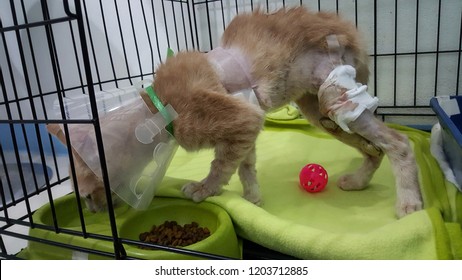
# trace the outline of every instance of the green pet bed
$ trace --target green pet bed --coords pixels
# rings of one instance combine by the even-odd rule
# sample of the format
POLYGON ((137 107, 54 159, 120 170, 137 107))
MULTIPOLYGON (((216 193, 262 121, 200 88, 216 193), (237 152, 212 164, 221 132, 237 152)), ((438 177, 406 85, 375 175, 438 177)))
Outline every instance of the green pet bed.
MULTIPOLYGON (((219 245, 208 246, 206 238, 203 245, 189 248, 234 257, 240 257, 234 230, 242 237, 273 250, 302 259, 462 259, 462 194, 452 185, 445 180, 441 171, 429 151, 429 134, 424 132, 400 126, 392 126, 408 136, 414 149, 419 168, 419 174, 425 209, 398 220, 395 215, 396 194, 390 162, 385 157, 367 189, 360 191, 343 191, 336 187, 336 181, 342 174, 353 171, 361 165, 362 157, 355 149, 345 145, 299 118, 297 110, 292 107, 287 107, 268 116, 267 122, 257 141, 257 172, 262 194, 262 203, 260 207, 242 199, 242 187, 237 174, 233 177, 220 196, 211 197, 199 205, 185 199, 180 188, 190 180, 201 180, 207 175, 213 156, 212 149, 190 154, 179 148, 151 205, 151 216, 124 207, 115 209, 121 237, 135 239, 140 227, 128 232, 125 224, 135 225, 129 220, 144 221, 152 225, 158 214, 165 221, 165 211, 156 211, 156 207, 163 207, 170 204, 184 203, 191 207, 214 206, 216 212, 223 211, 232 218, 233 227, 230 222, 225 223, 228 235, 220 237, 219 245), (308 163, 321 164, 329 173, 329 182, 325 189, 318 193, 309 193, 299 187, 298 176, 300 169, 308 163)), ((32 229, 30 234, 44 239, 57 240, 79 246, 92 247, 106 251, 112 251, 112 243, 86 239, 32 229)), ((161 252, 148 252, 128 246, 127 252, 135 257, 154 258, 182 258, 182 256, 161 252)), ((103 234, 111 234, 107 224, 101 229, 99 218, 104 214, 92 214, 85 212, 85 218, 91 223, 87 230, 103 234)), ((36 256, 32 253, 44 250, 39 243, 32 243, 22 255, 39 258, 56 258, 56 254, 36 256)), ((46 205, 34 215, 34 221, 41 223, 50 223, 49 212, 46 205)), ((77 219, 77 212, 70 210, 61 215, 69 215, 63 219, 77 219)), ((184 214, 194 218, 197 212, 184 210, 184 214)), ((63 226, 78 229, 77 225, 70 223, 63 226)), ((71 258, 70 253, 61 258, 71 258)))
MULTIPOLYGON (((462 196, 453 185, 445 181, 442 173, 429 151, 429 134, 402 126, 392 126, 408 136, 414 149, 420 172, 420 178, 425 210, 416 212, 398 220, 395 215, 395 204, 396 194, 391 166, 386 156, 367 189, 360 191, 343 191, 336 186, 336 181, 342 174, 353 171, 361 165, 362 157, 356 150, 340 142, 301 119, 293 108, 285 108, 269 116, 265 127, 257 141, 257 172, 263 199, 261 207, 255 206, 242 198, 242 188, 238 176, 234 175, 220 196, 211 197, 206 200, 224 208, 231 217, 239 235, 263 246, 301 259, 462 259, 462 196), (329 173, 329 182, 323 192, 309 193, 299 187, 298 176, 300 169, 308 163, 321 164, 329 173)), ((188 153, 179 148, 168 170, 157 196, 183 197, 181 187, 187 180, 201 180, 207 175, 214 151, 188 153)))

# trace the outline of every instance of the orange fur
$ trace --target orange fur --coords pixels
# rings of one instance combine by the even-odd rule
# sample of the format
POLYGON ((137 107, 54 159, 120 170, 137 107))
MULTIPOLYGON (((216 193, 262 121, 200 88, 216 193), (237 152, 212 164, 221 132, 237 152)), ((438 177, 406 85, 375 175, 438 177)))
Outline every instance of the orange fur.
MULTIPOLYGON (((74 187, 77 188, 80 195, 84 200, 89 210, 93 212, 101 211, 106 209, 106 199, 104 185, 101 179, 97 177, 74 149, 72 148, 73 161, 75 170, 75 179, 78 183, 74 185, 74 177, 71 169, 69 166, 69 171, 70 179, 74 187)), ((48 124, 47 129, 49 133, 55 136, 64 144, 66 144, 65 135, 61 128, 58 124, 48 124)))
MULTIPOLYGON (((222 47, 239 49, 245 56, 251 66, 252 79, 256 81, 256 89, 260 94, 260 100, 263 109, 268 110, 284 105, 291 101, 296 101, 305 116, 314 124, 324 129, 338 139, 358 149, 364 156, 364 164, 353 174, 348 174, 340 178, 338 186, 345 190, 357 190, 366 187, 380 163, 384 153, 390 158, 395 176, 398 196, 396 212, 399 218, 422 208, 422 204, 417 173, 417 167, 408 140, 402 135, 390 129, 367 112, 351 124, 353 135, 340 130, 337 125, 326 118, 327 104, 344 92, 344 89, 333 88, 325 90, 325 98, 319 95, 320 88, 329 73, 336 65, 349 64, 356 68, 357 80, 366 85, 368 78, 368 61, 366 52, 356 28, 352 24, 341 19, 335 14, 309 12, 303 8, 293 8, 268 15, 259 11, 249 14, 241 14, 234 18, 223 34, 222 47), (335 35, 340 47, 332 52, 326 42, 327 35, 335 35), (377 129, 381 132, 377 137, 377 129), (407 157, 400 157, 404 153, 407 157)), ((218 194, 222 185, 227 183, 231 175, 240 164, 239 172, 245 195, 251 201, 260 202, 254 164, 255 158, 254 146, 246 156, 249 144, 230 141, 227 137, 243 136, 242 140, 255 140, 261 125, 250 116, 252 111, 243 105, 233 107, 226 110, 216 103, 218 99, 222 102, 238 102, 227 96, 210 64, 197 53, 181 53, 159 67, 157 71, 156 84, 157 90, 166 103, 171 103, 184 118, 180 117, 174 124, 179 133, 178 137, 180 145, 193 149, 214 146, 216 150, 216 158, 212 163, 210 174, 204 180, 186 185, 183 189, 185 195, 196 201, 218 194), (228 158, 222 152, 225 148, 239 152, 228 158), (199 97, 195 101, 190 95, 199 97), (250 164, 243 159, 250 159, 250 164)))
POLYGON ((385 153, 390 159, 397 182, 397 215, 400 217, 420 209, 422 205, 417 174, 417 168, 408 140, 376 119, 369 111, 351 123, 352 135, 345 132, 326 116, 326 105, 341 94, 344 89, 333 87, 321 88, 322 83, 335 66, 347 63, 356 69, 358 81, 366 85, 368 78, 368 64, 367 55, 356 28, 351 24, 330 13, 312 13, 303 8, 286 9, 268 15, 259 11, 236 16, 226 29, 222 39, 222 47, 239 49, 251 66, 250 72, 260 96, 259 100, 263 110, 231 96, 224 87, 220 76, 205 54, 194 51, 178 53, 157 68, 154 88, 163 104, 171 104, 178 114, 173 123, 175 137, 180 145, 190 151, 206 148, 215 148, 215 156, 208 175, 201 182, 191 182, 183 187, 184 194, 195 201, 200 201, 212 195, 218 195, 223 185, 227 184, 232 174, 238 171, 244 190, 244 197, 254 203, 260 203, 260 196, 255 167, 255 141, 264 123, 264 110, 271 110, 294 100, 311 123, 324 129, 341 141, 358 149, 364 156, 364 162, 357 172, 340 178, 338 186, 346 190, 362 189, 366 187, 385 153), (329 47, 326 40, 327 35, 335 35, 339 44, 338 50, 329 47))

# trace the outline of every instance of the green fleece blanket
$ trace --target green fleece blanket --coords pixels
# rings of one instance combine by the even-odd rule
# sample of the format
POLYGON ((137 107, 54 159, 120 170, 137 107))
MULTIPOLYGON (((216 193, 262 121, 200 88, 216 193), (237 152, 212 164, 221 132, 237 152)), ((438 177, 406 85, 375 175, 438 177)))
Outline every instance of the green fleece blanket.
MULTIPOLYGON (((343 191, 336 187, 336 181, 342 174, 353 171, 360 166, 362 159, 358 152, 334 139, 325 133, 309 125, 306 121, 294 118, 293 110, 286 110, 291 116, 285 116, 280 112, 270 117, 257 141, 257 167, 263 202, 259 208, 242 198, 242 188, 238 176, 234 175, 220 196, 211 197, 206 200, 224 208, 230 215, 240 236, 274 250, 303 259, 462 259, 462 196, 454 186, 444 180, 443 175, 429 151, 429 134, 401 126, 393 126, 410 137, 419 166, 425 209, 398 220, 395 216, 395 193, 394 179, 389 161, 386 157, 374 176, 369 187, 362 191, 343 191), (321 164, 329 173, 329 182, 324 191, 315 194, 306 192, 299 187, 298 174, 301 168, 308 163, 321 164)), ((183 197, 181 190, 183 184, 190 180, 200 180, 207 175, 214 151, 188 153, 179 149, 172 162, 157 196, 183 197)))

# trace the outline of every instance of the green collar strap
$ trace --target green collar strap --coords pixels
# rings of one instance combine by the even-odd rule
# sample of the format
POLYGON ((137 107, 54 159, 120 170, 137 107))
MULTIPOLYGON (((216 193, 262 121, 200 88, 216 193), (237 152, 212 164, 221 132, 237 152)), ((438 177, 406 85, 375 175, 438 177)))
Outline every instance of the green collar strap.
POLYGON ((174 134, 173 125, 172 121, 174 120, 172 118, 159 98, 152 87, 153 86, 147 86, 146 91, 151 100, 153 104, 158 110, 161 114, 165 120, 167 124, 166 126, 166 130, 173 136, 174 134))
MULTIPOLYGON (((152 87, 153 86, 149 86, 145 89, 154 105, 158 110, 164 118, 167 124, 166 126, 166 130, 173 136, 174 134, 173 125, 172 121, 174 121, 168 112, 165 108, 165 107, 160 100, 152 87)), ((174 51, 170 48, 168 48, 167 53, 167 58, 175 56, 174 55, 174 51)))

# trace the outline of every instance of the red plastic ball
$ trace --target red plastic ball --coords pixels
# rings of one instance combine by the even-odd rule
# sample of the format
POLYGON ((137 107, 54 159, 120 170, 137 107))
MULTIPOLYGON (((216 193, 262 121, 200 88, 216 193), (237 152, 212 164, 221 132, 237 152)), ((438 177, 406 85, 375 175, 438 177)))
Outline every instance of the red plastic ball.
POLYGON ((328 175, 326 170, 320 165, 311 163, 307 165, 301 169, 299 176, 300 185, 307 191, 311 193, 319 192, 323 190, 326 186, 328 181, 328 175))

